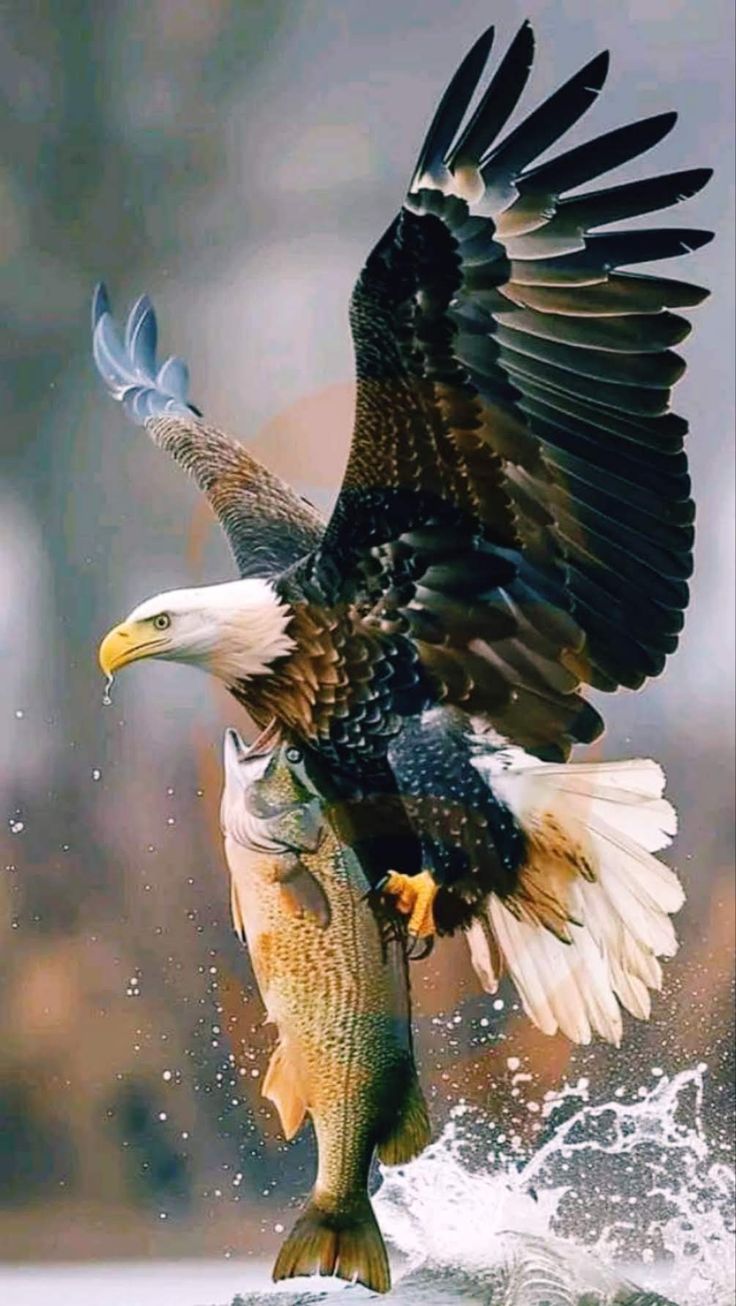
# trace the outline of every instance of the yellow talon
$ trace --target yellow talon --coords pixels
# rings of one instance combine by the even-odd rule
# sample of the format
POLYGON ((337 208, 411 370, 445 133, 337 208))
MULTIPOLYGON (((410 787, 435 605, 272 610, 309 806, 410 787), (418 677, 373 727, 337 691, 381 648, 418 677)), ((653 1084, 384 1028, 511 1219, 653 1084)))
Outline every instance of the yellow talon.
POLYGON ((416 938, 426 938, 435 934, 436 930, 433 911, 433 905, 437 892, 438 886, 428 871, 423 871, 417 875, 411 876, 391 871, 382 889, 396 899, 395 906, 401 913, 409 916, 408 933, 416 938))

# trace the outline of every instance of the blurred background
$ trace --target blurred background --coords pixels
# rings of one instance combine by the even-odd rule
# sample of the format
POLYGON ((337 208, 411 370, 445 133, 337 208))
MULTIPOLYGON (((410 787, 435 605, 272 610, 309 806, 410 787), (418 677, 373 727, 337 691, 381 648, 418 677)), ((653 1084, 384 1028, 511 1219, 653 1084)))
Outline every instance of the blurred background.
POLYGON ((145 664, 124 674, 105 708, 95 653, 100 634, 153 591, 233 576, 228 551, 191 485, 106 398, 90 364, 88 301, 93 283, 103 275, 120 312, 144 289, 157 304, 164 348, 190 360, 194 401, 326 508, 339 482, 350 433, 352 361, 345 305, 364 256, 394 214, 437 97, 468 46, 492 19, 504 44, 528 14, 538 34, 538 64, 524 106, 548 93, 602 46, 613 49, 609 86, 569 144, 637 117, 679 108, 677 131, 626 176, 711 163, 717 177, 681 218, 721 236, 671 272, 714 289, 684 350, 691 367, 677 391, 677 408, 689 418, 700 531, 693 601, 682 650, 645 694, 608 700, 603 755, 652 754, 664 763, 683 829, 672 855, 689 891, 680 922, 682 945, 648 1027, 628 1022, 624 1049, 576 1049, 531 1031, 508 992, 495 1005, 476 996, 462 944, 446 944, 414 974, 419 1056, 438 1125, 461 1096, 508 1123, 516 1148, 529 1146, 542 1126, 518 1104, 514 1056, 540 1093, 588 1077, 597 1094, 638 1091, 658 1071, 708 1063, 706 1117, 715 1130, 729 1109, 734 886, 732 852, 732 383, 731 6, 724 0, 549 0, 140 0, 6 0, 0 7, 0 87, 3 105, 0 204, 3 423, 0 480, 0 816, 0 1256, 7 1260, 267 1253, 311 1179, 310 1138, 284 1146, 260 1088, 270 1041, 245 954, 232 935, 217 820, 222 732, 238 711, 213 682, 184 667, 145 664))

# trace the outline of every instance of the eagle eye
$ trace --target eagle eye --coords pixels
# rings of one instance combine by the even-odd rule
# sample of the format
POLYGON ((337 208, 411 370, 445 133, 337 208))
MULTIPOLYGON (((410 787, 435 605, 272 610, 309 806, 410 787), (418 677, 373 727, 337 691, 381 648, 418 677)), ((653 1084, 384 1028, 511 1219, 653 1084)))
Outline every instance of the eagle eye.
POLYGON ((171 619, 169 615, 165 613, 161 613, 153 619, 153 625, 156 630, 162 631, 168 629, 171 624, 171 619))

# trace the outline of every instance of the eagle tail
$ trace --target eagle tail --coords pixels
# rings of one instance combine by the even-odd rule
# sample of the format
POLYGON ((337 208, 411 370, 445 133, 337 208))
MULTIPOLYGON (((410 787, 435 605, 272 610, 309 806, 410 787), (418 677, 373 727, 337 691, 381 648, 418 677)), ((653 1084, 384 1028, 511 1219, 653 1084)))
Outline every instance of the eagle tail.
POLYGON ((467 933, 474 968, 487 992, 495 992, 503 971, 508 972, 532 1021, 546 1034, 562 1031, 575 1043, 588 1043, 594 1033, 617 1045, 623 1035, 620 1004, 636 1018, 647 1019, 650 1013, 650 991, 661 988, 662 972, 658 958, 674 956, 678 945, 670 916, 681 907, 685 896, 676 874, 652 854, 667 846, 676 832, 676 811, 663 796, 665 774, 655 761, 644 759, 607 763, 545 764, 514 749, 479 755, 474 762, 500 799, 507 803, 526 836, 527 849, 516 892, 504 899, 491 894, 467 933))
POLYGON ((129 417, 138 425, 144 425, 148 419, 165 415, 201 416, 200 411, 188 400, 189 372, 186 363, 180 357, 170 356, 159 366, 157 362, 157 323, 151 300, 145 295, 138 299, 129 313, 123 334, 119 329, 112 315, 108 294, 104 283, 99 283, 95 289, 92 302, 93 355, 98 370, 112 397, 122 403, 129 417))

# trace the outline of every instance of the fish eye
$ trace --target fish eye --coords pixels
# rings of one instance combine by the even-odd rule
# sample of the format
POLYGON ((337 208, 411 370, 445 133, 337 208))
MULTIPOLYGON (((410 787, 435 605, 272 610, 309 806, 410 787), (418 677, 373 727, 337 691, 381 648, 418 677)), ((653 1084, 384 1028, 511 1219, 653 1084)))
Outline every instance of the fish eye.
POLYGON ((293 764, 299 763, 302 759, 302 755, 299 749, 290 746, 286 751, 286 757, 287 761, 293 764))
POLYGON ((171 619, 169 615, 165 613, 161 613, 154 618, 152 623, 155 629, 162 631, 168 629, 171 624, 171 619))

